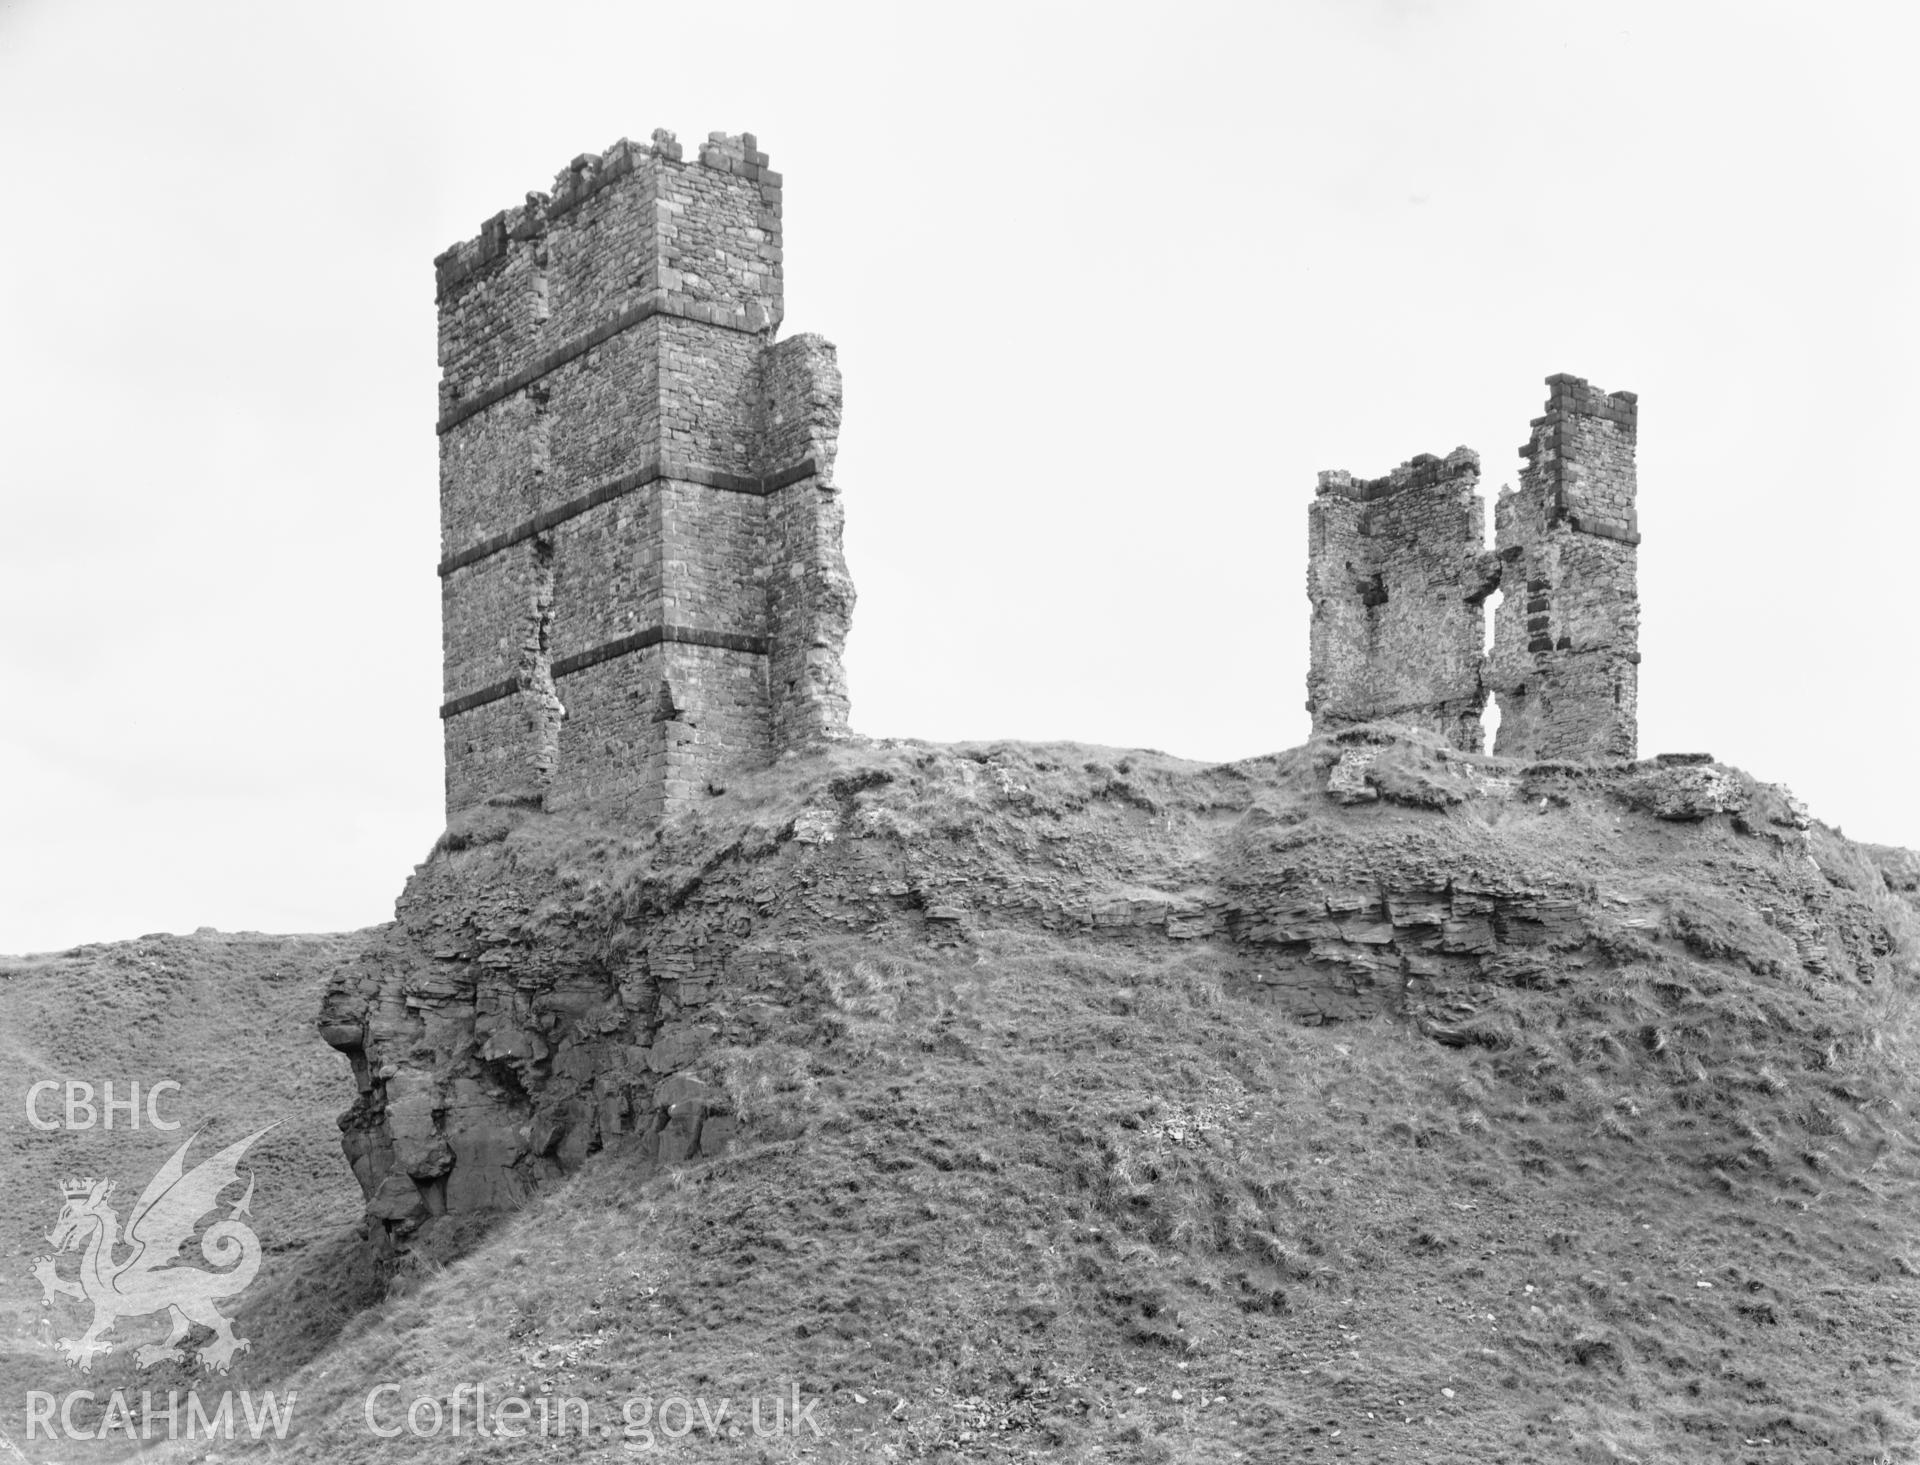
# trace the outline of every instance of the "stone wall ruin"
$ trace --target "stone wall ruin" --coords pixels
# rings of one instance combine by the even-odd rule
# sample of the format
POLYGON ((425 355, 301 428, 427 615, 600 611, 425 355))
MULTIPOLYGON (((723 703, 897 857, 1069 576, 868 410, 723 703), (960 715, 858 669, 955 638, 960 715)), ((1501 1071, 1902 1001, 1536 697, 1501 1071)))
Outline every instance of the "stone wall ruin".
POLYGON ((764 765, 783 750, 845 734, 848 700, 840 660, 854 598, 841 553, 841 509, 832 476, 841 408, 835 348, 816 335, 774 340, 783 314, 782 182, 751 134, 713 134, 690 162, 671 132, 656 131, 650 146, 622 140, 602 155, 575 158, 548 195, 535 193, 438 258, 444 697, 447 815, 501 797, 659 816, 701 797, 733 767, 764 765))
POLYGON ((1506 589, 1495 617, 1494 644, 1487 679, 1502 712, 1495 753, 1550 759, 1634 759, 1637 749, 1638 634, 1636 472, 1637 398, 1632 392, 1607 393, 1563 373, 1547 379, 1552 392, 1546 413, 1533 421, 1518 490, 1502 493, 1495 506, 1496 550, 1506 589))
POLYGON ((1518 490, 1503 489, 1495 506, 1495 548, 1486 550, 1478 456, 1463 446, 1443 459, 1421 454, 1383 478, 1359 481, 1343 470, 1323 471, 1309 515, 1308 592, 1312 608, 1308 707, 1316 733, 1377 721, 1434 731, 1458 750, 1483 750, 1481 715, 1491 692, 1501 717, 1493 751, 1507 757, 1630 761, 1636 754, 1638 601, 1635 580, 1637 399, 1632 392, 1606 393, 1566 373, 1550 377, 1547 412, 1533 421, 1518 490), (1499 588, 1492 655, 1485 653, 1485 602, 1499 588))
POLYGON ((1479 456, 1463 446, 1442 460, 1423 454, 1378 480, 1355 480, 1343 470, 1323 471, 1310 513, 1309 596, 1313 603, 1308 706, 1317 732, 1373 720, 1408 724, 1439 733, 1453 747, 1477 752, 1482 745, 1484 602, 1497 581, 1484 550, 1484 504, 1477 491, 1479 456))

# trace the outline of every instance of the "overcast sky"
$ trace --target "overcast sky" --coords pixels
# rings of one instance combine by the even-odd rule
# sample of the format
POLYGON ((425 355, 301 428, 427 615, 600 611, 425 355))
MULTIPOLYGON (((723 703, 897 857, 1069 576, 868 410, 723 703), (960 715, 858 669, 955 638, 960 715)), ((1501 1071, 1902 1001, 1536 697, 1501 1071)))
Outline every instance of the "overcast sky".
POLYGON ((1377 475, 1415 453, 1478 448, 1487 496, 1508 480, 1554 371, 1640 394, 1641 750, 1704 750, 1793 789, 1853 836, 1920 845, 1920 779, 1913 775, 1916 362, 1915 8, 1887 3, 1388 3, 897 5, 230 4, 0 0, 0 428, 3 751, 13 790, 0 823, 0 950, 38 950, 165 929, 338 929, 379 922, 441 826, 433 256, 585 152, 655 129, 754 131, 786 179, 787 331, 821 331, 841 348, 847 559, 861 597, 847 659, 860 731, 931 738, 1069 738, 1223 760, 1296 745, 1306 736, 1305 522, 1318 468, 1377 475))

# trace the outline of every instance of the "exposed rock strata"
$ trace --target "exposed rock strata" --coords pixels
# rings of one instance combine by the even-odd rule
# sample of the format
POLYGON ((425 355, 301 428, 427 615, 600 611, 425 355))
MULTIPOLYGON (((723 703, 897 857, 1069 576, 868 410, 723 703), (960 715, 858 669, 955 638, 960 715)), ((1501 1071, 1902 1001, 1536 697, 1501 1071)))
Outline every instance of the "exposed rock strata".
POLYGON ((1308 1022, 1397 1014, 1443 1042, 1467 1042, 1477 1002, 1500 984, 1563 984, 1670 949, 1688 959, 1715 959, 1711 932, 1683 892, 1690 864, 1705 860, 1740 892, 1745 945, 1779 969, 1830 980, 1865 977, 1886 939, 1868 901, 1815 864, 1801 808, 1784 792, 1698 758, 1625 765, 1517 764, 1359 728, 1281 757, 1210 768, 1076 747, 846 747, 787 764, 713 801, 705 820, 616 835, 569 816, 493 807, 456 829, 414 877, 383 940, 337 978, 320 1018, 323 1036, 352 1057, 361 1095, 341 1124, 378 1238, 405 1247, 429 1220, 508 1208, 606 1150, 649 1166, 720 1153, 743 1133, 730 1082, 740 1055, 773 1036, 800 1041, 821 1015, 823 990, 872 940, 950 948, 1010 929, 1187 954, 1212 964, 1229 993, 1283 1006, 1308 1022), (1614 853, 1631 820, 1635 839, 1659 841, 1670 880, 1614 853))

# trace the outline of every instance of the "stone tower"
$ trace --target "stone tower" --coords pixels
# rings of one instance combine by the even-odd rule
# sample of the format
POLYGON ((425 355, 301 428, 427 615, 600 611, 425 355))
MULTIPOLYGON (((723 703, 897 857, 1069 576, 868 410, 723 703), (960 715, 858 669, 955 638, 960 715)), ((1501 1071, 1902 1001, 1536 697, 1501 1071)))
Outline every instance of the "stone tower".
POLYGON ((1496 550, 1505 572, 1488 681, 1498 699, 1501 717, 1494 751, 1504 755, 1559 759, 1633 759, 1637 749, 1638 632, 1636 470, 1637 396, 1630 392, 1606 393, 1575 377, 1561 373, 1547 379, 1551 393, 1546 414, 1533 420, 1518 491, 1502 493, 1495 505, 1496 550))
POLYGON ((1481 714, 1491 691, 1502 713, 1494 752, 1519 758, 1633 759, 1637 740, 1636 442, 1637 400, 1630 391, 1608 394, 1571 375, 1550 376, 1548 411, 1535 420, 1518 491, 1503 490, 1495 509, 1495 549, 1485 550, 1477 455, 1463 446, 1444 459, 1420 455, 1381 479, 1357 480, 1342 470, 1321 473, 1310 513, 1308 592, 1312 607, 1308 708, 1316 733, 1374 720, 1426 728, 1464 751, 1483 749, 1481 714), (1490 658, 1485 652, 1485 601, 1501 588, 1490 658))
POLYGON ((1478 492, 1479 456, 1463 446, 1444 459, 1422 454, 1381 479, 1356 480, 1344 470, 1322 471, 1309 517, 1309 595, 1312 607, 1308 709, 1316 732, 1374 720, 1414 725, 1439 733, 1454 747, 1477 752, 1483 747, 1484 600, 1496 583, 1484 551, 1484 504, 1478 492))
POLYGON ((841 406, 834 347, 816 335, 775 342, 783 311, 781 182, 751 135, 714 134, 689 162, 671 133, 657 130, 649 147, 622 140, 602 155, 577 157, 545 193, 501 213, 437 259, 446 794, 448 816, 496 796, 660 816, 700 799, 732 769, 762 766, 781 751, 845 734, 848 703, 840 659, 854 598, 841 553, 842 510, 831 478, 841 406))

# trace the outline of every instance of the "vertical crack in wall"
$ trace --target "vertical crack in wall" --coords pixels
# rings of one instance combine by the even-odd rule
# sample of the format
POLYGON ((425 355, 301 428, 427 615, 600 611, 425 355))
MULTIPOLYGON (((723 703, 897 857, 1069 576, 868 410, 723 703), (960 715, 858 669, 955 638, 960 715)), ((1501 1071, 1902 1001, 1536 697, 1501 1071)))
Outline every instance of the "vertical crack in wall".
POLYGON ((554 545, 550 536, 540 535, 533 542, 529 588, 529 632, 523 648, 521 683, 526 704, 529 732, 529 768, 536 789, 543 793, 550 787, 559 764, 561 731, 566 714, 552 676, 552 635, 555 595, 554 545))
POLYGON ((534 480, 533 503, 537 508, 541 497, 539 482, 547 476, 551 467, 551 448, 552 422, 550 393, 544 385, 534 384, 527 392, 533 415, 529 429, 529 468, 534 480))
POLYGON ((1483 654, 1481 676, 1483 690, 1488 694, 1488 701, 1483 710, 1482 718, 1489 744, 1497 747, 1503 710, 1497 698, 1492 697, 1492 662, 1495 646, 1495 632, 1506 596, 1497 578, 1489 588, 1483 599, 1483 654))
MULTIPOLYGON (((550 251, 544 232, 535 240, 532 258, 533 272, 531 281, 530 298, 531 319, 538 334, 544 335, 544 329, 551 317, 551 300, 549 278, 550 251)), ((540 195, 530 193, 527 197, 529 216, 540 217, 536 202, 540 195)))

